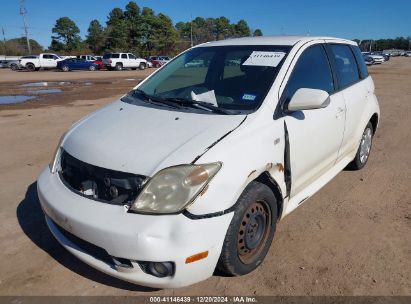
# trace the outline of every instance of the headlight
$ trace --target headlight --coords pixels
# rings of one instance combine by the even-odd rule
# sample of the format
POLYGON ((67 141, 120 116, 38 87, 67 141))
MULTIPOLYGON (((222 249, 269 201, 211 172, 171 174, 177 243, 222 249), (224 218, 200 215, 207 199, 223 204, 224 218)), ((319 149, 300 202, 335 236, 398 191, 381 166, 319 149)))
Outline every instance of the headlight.
POLYGON ((61 149, 61 145, 67 133, 67 130, 61 137, 53 155, 52 161, 50 162, 49 166, 51 173, 55 173, 57 169, 58 161, 59 163, 61 149))
POLYGON ((146 213, 159 213, 163 214, 179 212, 189 205, 217 173, 223 165, 219 162, 200 165, 183 165, 166 168, 158 172, 146 185, 133 204, 130 208, 131 211, 146 213))

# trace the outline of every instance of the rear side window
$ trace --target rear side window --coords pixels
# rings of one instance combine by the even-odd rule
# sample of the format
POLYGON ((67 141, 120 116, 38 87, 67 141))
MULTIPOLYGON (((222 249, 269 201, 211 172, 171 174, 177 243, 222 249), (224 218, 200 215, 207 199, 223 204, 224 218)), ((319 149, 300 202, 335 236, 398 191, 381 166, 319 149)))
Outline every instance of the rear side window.
POLYGON ((346 87, 356 82, 360 79, 359 73, 356 61, 352 52, 349 46, 345 45, 340 45, 334 44, 336 45, 330 45, 333 55, 335 59, 337 74, 340 86, 341 89, 346 87))
POLYGON ((127 57, 128 59, 127 54, 122 54, 121 57, 123 59, 127 59, 127 57))
POLYGON ((112 53, 111 58, 119 58, 119 54, 113 54, 112 53))
POLYGON ((364 60, 364 57, 360 50, 358 46, 351 46, 351 48, 353 51, 360 70, 361 78, 364 79, 368 77, 368 70, 364 60))
POLYGON ((107 59, 111 58, 111 54, 104 54, 103 57, 103 59, 107 59))
POLYGON ((301 88, 319 89, 328 92, 330 95, 334 90, 334 86, 332 74, 329 62, 324 49, 321 45, 317 45, 308 47, 300 57, 293 71, 283 94, 283 100, 288 103, 297 90, 301 88))

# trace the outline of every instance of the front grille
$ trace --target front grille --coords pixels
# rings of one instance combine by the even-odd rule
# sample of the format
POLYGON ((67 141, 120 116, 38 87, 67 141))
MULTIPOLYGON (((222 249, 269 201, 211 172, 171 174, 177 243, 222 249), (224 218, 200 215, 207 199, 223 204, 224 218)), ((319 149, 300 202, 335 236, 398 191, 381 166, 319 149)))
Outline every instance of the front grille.
POLYGON ((65 185, 78 194, 99 201, 116 205, 123 205, 132 203, 141 191, 145 183, 148 178, 145 176, 122 172, 99 167, 89 164, 77 159, 62 149, 59 174, 65 185))
POLYGON ((53 221, 54 224, 63 235, 70 241, 76 245, 88 254, 101 261, 112 266, 114 265, 114 262, 110 255, 104 249, 86 241, 76 236, 64 229, 58 225, 53 221))

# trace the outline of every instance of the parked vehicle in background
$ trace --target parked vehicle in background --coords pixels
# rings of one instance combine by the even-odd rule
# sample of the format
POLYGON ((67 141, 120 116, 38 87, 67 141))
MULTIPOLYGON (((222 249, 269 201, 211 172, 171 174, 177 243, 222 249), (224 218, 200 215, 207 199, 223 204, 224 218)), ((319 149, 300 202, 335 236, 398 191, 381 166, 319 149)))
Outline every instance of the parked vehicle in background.
POLYGON ((24 68, 30 71, 33 71, 41 69, 39 68, 46 69, 52 69, 57 67, 57 63, 60 61, 65 60, 59 56, 55 54, 49 53, 43 53, 37 56, 26 56, 22 57, 19 61, 19 64, 24 68))
POLYGON ((98 65, 100 71, 101 70, 105 70, 106 68, 106 67, 103 61, 102 56, 95 56, 96 60, 94 61, 93 62, 98 65))
POLYGON ((365 60, 366 65, 373 65, 375 62, 373 58, 367 55, 364 55, 363 53, 364 62, 365 60))
POLYGON ((378 52, 372 52, 371 55, 375 55, 384 57, 384 60, 387 61, 390 59, 390 55, 388 54, 386 54, 381 51, 376 51, 378 52))
POLYGON ((170 61, 170 58, 167 56, 151 56, 149 57, 148 57, 147 61, 151 62, 155 68, 158 68, 170 61))
POLYGON ((18 59, 14 60, 4 59, 6 60, 0 60, 0 68, 11 68, 9 67, 13 64, 18 64, 18 59))
POLYGON ((380 64, 384 62, 385 60, 383 56, 379 55, 375 55, 370 52, 362 52, 363 55, 366 55, 374 59, 374 64, 380 64))
POLYGON ((97 60, 96 56, 92 55, 80 55, 78 56, 77 57, 77 58, 86 60, 87 61, 95 61, 97 60))
POLYGON ((407 51, 406 53, 405 51, 405 56, 407 57, 411 57, 411 51, 407 51))
POLYGON ((130 53, 108 53, 103 56, 103 62, 109 71, 114 69, 118 71, 130 68, 134 70, 138 68, 143 71, 147 66, 147 62, 145 59, 141 58, 137 58, 134 54, 130 53))
POLYGON ((94 71, 99 69, 99 65, 91 61, 88 61, 84 59, 74 58, 70 58, 65 60, 64 60, 57 63, 57 68, 63 71, 67 72, 71 70, 85 70, 94 71))
MULTIPOLYGON (((380 112, 374 84, 356 42, 343 39, 319 37, 280 36, 244 38, 211 42, 194 47, 181 54, 140 83, 126 95, 74 124, 61 138, 49 166, 44 169, 37 181, 38 196, 49 229, 62 246, 81 260, 105 273, 133 283, 158 288, 175 288, 195 283, 212 276, 216 267, 228 276, 240 276, 251 272, 261 264, 270 248, 278 222, 304 203, 347 166, 353 170, 363 169, 369 158, 374 135, 377 130, 380 112), (203 61, 203 66, 189 63, 203 61)), ((340 192, 351 191, 340 184, 340 192)))

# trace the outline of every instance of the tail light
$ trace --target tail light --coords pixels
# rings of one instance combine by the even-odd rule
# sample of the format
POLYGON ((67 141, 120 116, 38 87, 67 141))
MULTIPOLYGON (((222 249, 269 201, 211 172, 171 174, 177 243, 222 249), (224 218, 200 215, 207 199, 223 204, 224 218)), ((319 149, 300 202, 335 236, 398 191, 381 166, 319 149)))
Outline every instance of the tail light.
POLYGON ((110 58, 109 61, 110 65, 112 62, 112 60, 110 58))

